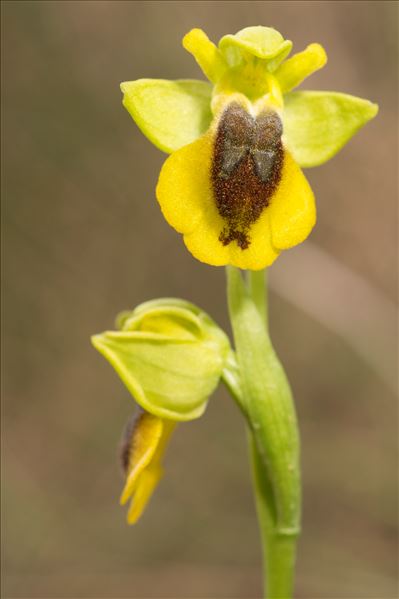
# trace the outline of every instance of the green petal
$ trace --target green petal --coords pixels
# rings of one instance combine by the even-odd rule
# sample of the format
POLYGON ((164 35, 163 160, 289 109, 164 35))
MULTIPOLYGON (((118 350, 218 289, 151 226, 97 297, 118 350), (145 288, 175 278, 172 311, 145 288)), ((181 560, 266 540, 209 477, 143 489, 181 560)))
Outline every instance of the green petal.
POLYGON ((305 92, 290 92, 283 97, 285 102, 283 115, 284 133, 283 140, 295 159, 301 167, 312 167, 322 164, 334 156, 349 140, 356 132, 377 114, 378 106, 367 100, 341 93, 329 92, 303 91, 305 92))
POLYGON ((278 80, 282 92, 285 93, 291 90, 297 86, 306 78, 314 72, 321 68, 326 64, 327 56, 323 47, 320 44, 314 43, 308 46, 304 51, 296 54, 285 61, 278 67, 274 74, 278 80))
POLYGON ((208 128, 212 119, 210 104, 212 87, 209 83, 197 80, 178 80, 174 81, 150 79, 142 79, 135 81, 121 83, 121 89, 124 95, 123 104, 145 136, 157 147, 166 153, 170 153, 192 142, 204 133, 208 128))
POLYGON ((232 68, 248 60, 249 55, 268 61, 268 67, 270 71, 274 70, 290 52, 292 47, 292 42, 288 40, 284 40, 283 36, 276 30, 272 28, 259 26, 245 28, 234 35, 227 35, 222 38, 219 43, 219 47, 226 60, 232 68))

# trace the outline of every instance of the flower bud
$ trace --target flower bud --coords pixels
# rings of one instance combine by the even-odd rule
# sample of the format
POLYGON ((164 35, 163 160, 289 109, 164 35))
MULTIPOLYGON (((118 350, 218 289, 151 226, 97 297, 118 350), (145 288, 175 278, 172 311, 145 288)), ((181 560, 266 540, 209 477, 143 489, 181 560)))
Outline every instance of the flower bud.
POLYGON ((144 410, 160 418, 181 421, 192 420, 202 415, 206 407, 208 399, 218 384, 230 347, 228 339, 221 329, 202 311, 188 302, 172 299, 162 299, 143 304, 131 312, 124 312, 118 317, 119 331, 108 331, 92 337, 93 346, 110 362, 137 402, 144 410))

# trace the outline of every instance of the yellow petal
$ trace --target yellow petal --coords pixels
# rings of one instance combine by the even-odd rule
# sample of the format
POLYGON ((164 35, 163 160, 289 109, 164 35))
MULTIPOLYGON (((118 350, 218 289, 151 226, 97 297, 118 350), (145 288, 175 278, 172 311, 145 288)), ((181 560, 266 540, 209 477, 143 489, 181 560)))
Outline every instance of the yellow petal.
POLYGON ((125 503, 132 496, 127 518, 129 524, 134 524, 142 514, 163 473, 161 463, 170 437, 176 425, 173 421, 161 419, 146 412, 141 412, 135 422, 128 442, 129 456, 127 481, 121 497, 121 504, 125 503))
POLYGON ((212 146, 211 136, 207 134, 194 142, 185 146, 171 155, 165 162, 161 170, 156 192, 157 198, 163 213, 168 223, 180 233, 189 233, 195 229, 204 211, 203 196, 207 194, 210 189, 210 181, 209 177, 212 146))
POLYGON ((162 460, 171 436, 176 427, 177 423, 171 420, 162 419, 163 426, 162 433, 161 437, 157 446, 151 462, 151 467, 154 465, 159 465, 162 460))
MULTIPOLYGON (((198 208, 199 215, 194 227, 188 231, 184 231, 184 241, 187 248, 197 259, 205 263, 215 266, 230 264, 243 269, 258 270, 270 265, 280 253, 272 245, 268 211, 267 207, 260 218, 251 227, 249 232, 251 243, 247 249, 242 250, 235 241, 225 246, 218 238, 226 224, 218 211, 212 189, 210 176, 213 142, 212 132, 208 132, 205 136, 186 147, 185 159, 180 165, 181 170, 186 169, 187 179, 186 186, 187 192, 198 208), (201 179, 197 175, 200 170, 202 174, 201 179)), ((167 162, 174 156, 172 155, 167 162)))
POLYGON ((290 154, 286 150, 281 181, 275 193, 271 199, 270 205, 267 209, 270 219, 273 246, 279 250, 290 248, 303 241, 307 238, 316 222, 316 210, 314 196, 309 184, 303 173, 290 154))
POLYGON ((273 74, 277 79, 284 94, 296 87, 306 78, 316 71, 322 68, 327 63, 327 56, 323 47, 317 43, 311 43, 305 50, 294 55, 283 62, 273 74))
POLYGON ((142 514, 163 474, 163 469, 159 466, 152 467, 142 472, 139 478, 137 489, 132 500, 128 511, 127 520, 129 524, 135 524, 142 514))
POLYGON ((166 220, 179 232, 184 234, 185 245, 195 258, 210 265, 217 266, 231 264, 243 269, 258 270, 272 264, 282 250, 301 242, 307 237, 315 223, 315 209, 313 193, 305 177, 289 153, 285 152, 285 157, 281 182, 261 216, 249 229, 251 243, 247 249, 241 249, 235 241, 225 246, 220 242, 219 237, 226 223, 219 214, 213 194, 210 175, 213 144, 213 131, 209 131, 206 135, 172 154, 166 161, 161 171, 157 189, 157 197, 166 220))
POLYGON ((223 56, 219 49, 210 40, 202 29, 194 28, 184 36, 182 43, 184 48, 193 55, 202 70, 209 80, 214 83, 218 81, 224 73, 226 71, 227 65, 223 56))
MULTIPOLYGON (((207 264, 214 266, 221 266, 229 263, 230 251, 229 246, 225 246, 219 241, 219 236, 223 228, 223 221, 217 212, 216 206, 214 209, 215 215, 209 218, 212 209, 208 208, 208 217, 203 217, 197 225, 194 231, 189 234, 184 235, 184 242, 187 248, 195 258, 207 264)), ((213 201, 212 195, 204 196, 204 201, 209 200, 213 201)))
POLYGON ((167 222, 179 232, 184 234, 184 241, 188 249, 198 260, 213 265, 223 265, 229 263, 229 249, 219 241, 219 236, 224 226, 224 222, 218 212, 212 191, 210 176, 213 138, 211 132, 208 133, 194 142, 175 152, 167 159, 162 168, 157 188, 157 198, 167 222))
POLYGON ((271 265, 278 256, 280 252, 272 245, 269 213, 268 212, 269 208, 266 207, 258 220, 250 227, 249 234, 251 242, 248 248, 243 250, 235 243, 230 244, 230 255, 229 264, 242 269, 259 270, 271 265))
POLYGON ((133 431, 130 439, 128 473, 125 486, 122 493, 120 501, 121 505, 125 504, 134 492, 138 485, 141 475, 145 469, 150 463, 154 456, 161 440, 164 424, 163 420, 146 412, 141 412, 135 422, 133 431))
MULTIPOLYGON (((249 231, 251 242, 247 249, 242 250, 235 241, 226 246, 219 241, 219 236, 224 226, 224 222, 217 212, 217 208, 213 208, 215 212, 210 219, 203 218, 192 233, 184 236, 184 241, 187 247, 194 257, 203 262, 215 266, 230 264, 242 269, 259 270, 273 263, 280 253, 272 244, 269 218, 266 208, 257 222, 252 225, 249 231)), ((211 195, 209 201, 214 202, 211 195)), ((209 208, 208 214, 212 213, 209 208)))
POLYGON ((195 258, 210 265, 217 266, 231 264, 240 268, 257 270, 270 265, 280 253, 272 245, 267 208, 257 222, 250 228, 251 246, 243 251, 234 241, 225 247, 218 238, 226 224, 218 212, 212 189, 210 176, 213 142, 213 135, 211 131, 198 140, 173 153, 165 162, 161 172, 157 188, 157 197, 166 220, 179 232, 184 234, 185 245, 195 258))

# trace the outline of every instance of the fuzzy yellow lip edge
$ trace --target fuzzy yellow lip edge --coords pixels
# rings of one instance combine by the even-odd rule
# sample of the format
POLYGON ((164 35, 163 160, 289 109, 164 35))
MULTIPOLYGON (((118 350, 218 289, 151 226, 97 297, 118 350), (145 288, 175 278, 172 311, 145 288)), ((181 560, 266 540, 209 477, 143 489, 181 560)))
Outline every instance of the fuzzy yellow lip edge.
POLYGON ((165 162, 161 170, 156 191, 157 198, 164 216, 167 221, 173 228, 184 236, 184 243, 194 257, 203 262, 214 266, 231 265, 244 269, 258 270, 271 265, 283 249, 287 249, 303 241, 308 236, 316 221, 316 211, 313 193, 304 174, 286 149, 281 181, 271 199, 270 204, 250 229, 251 243, 248 249, 243 250, 234 242, 224 247, 218 239, 225 223, 218 212, 213 195, 210 177, 214 131, 212 127, 206 134, 194 142, 171 154, 165 162))
POLYGON ((132 431, 126 441, 125 450, 128 454, 126 479, 124 488, 121 495, 120 504, 124 505, 131 500, 127 516, 127 522, 134 525, 143 513, 155 489, 163 475, 162 460, 172 433, 176 426, 175 422, 157 417, 147 412, 143 411, 138 414, 134 422, 132 431))

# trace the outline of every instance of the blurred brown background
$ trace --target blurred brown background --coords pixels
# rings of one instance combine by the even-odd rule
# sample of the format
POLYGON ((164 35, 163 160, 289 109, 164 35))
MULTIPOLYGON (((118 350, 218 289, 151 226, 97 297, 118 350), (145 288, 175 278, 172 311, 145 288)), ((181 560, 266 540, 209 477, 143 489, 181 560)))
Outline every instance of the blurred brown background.
POLYGON ((64 598, 245 599, 261 597, 260 551, 248 469, 243 422, 232 400, 219 388, 202 419, 180 427, 168 452, 166 475, 143 519, 133 529, 125 526, 125 512, 117 505, 122 482, 116 456, 120 434, 134 403, 112 370, 88 343, 91 334, 112 327, 116 312, 157 296, 180 296, 198 303, 227 328, 223 271, 192 260, 178 235, 164 222, 153 192, 164 156, 142 136, 121 105, 119 82, 143 77, 202 78, 195 61, 181 48, 181 38, 191 27, 203 27, 214 41, 247 25, 272 25, 293 41, 296 52, 315 40, 323 44, 330 58, 327 67, 304 83, 305 88, 343 91, 378 101, 381 113, 332 161, 307 173, 318 199, 319 220, 309 243, 283 255, 271 269, 271 316, 274 342, 290 377, 297 402, 303 441, 304 523, 297 574, 298 599, 393 599, 397 597, 397 406, 395 394, 396 206, 397 2, 60 2, 3 2, 3 310, 3 597, 8 598, 64 598))

